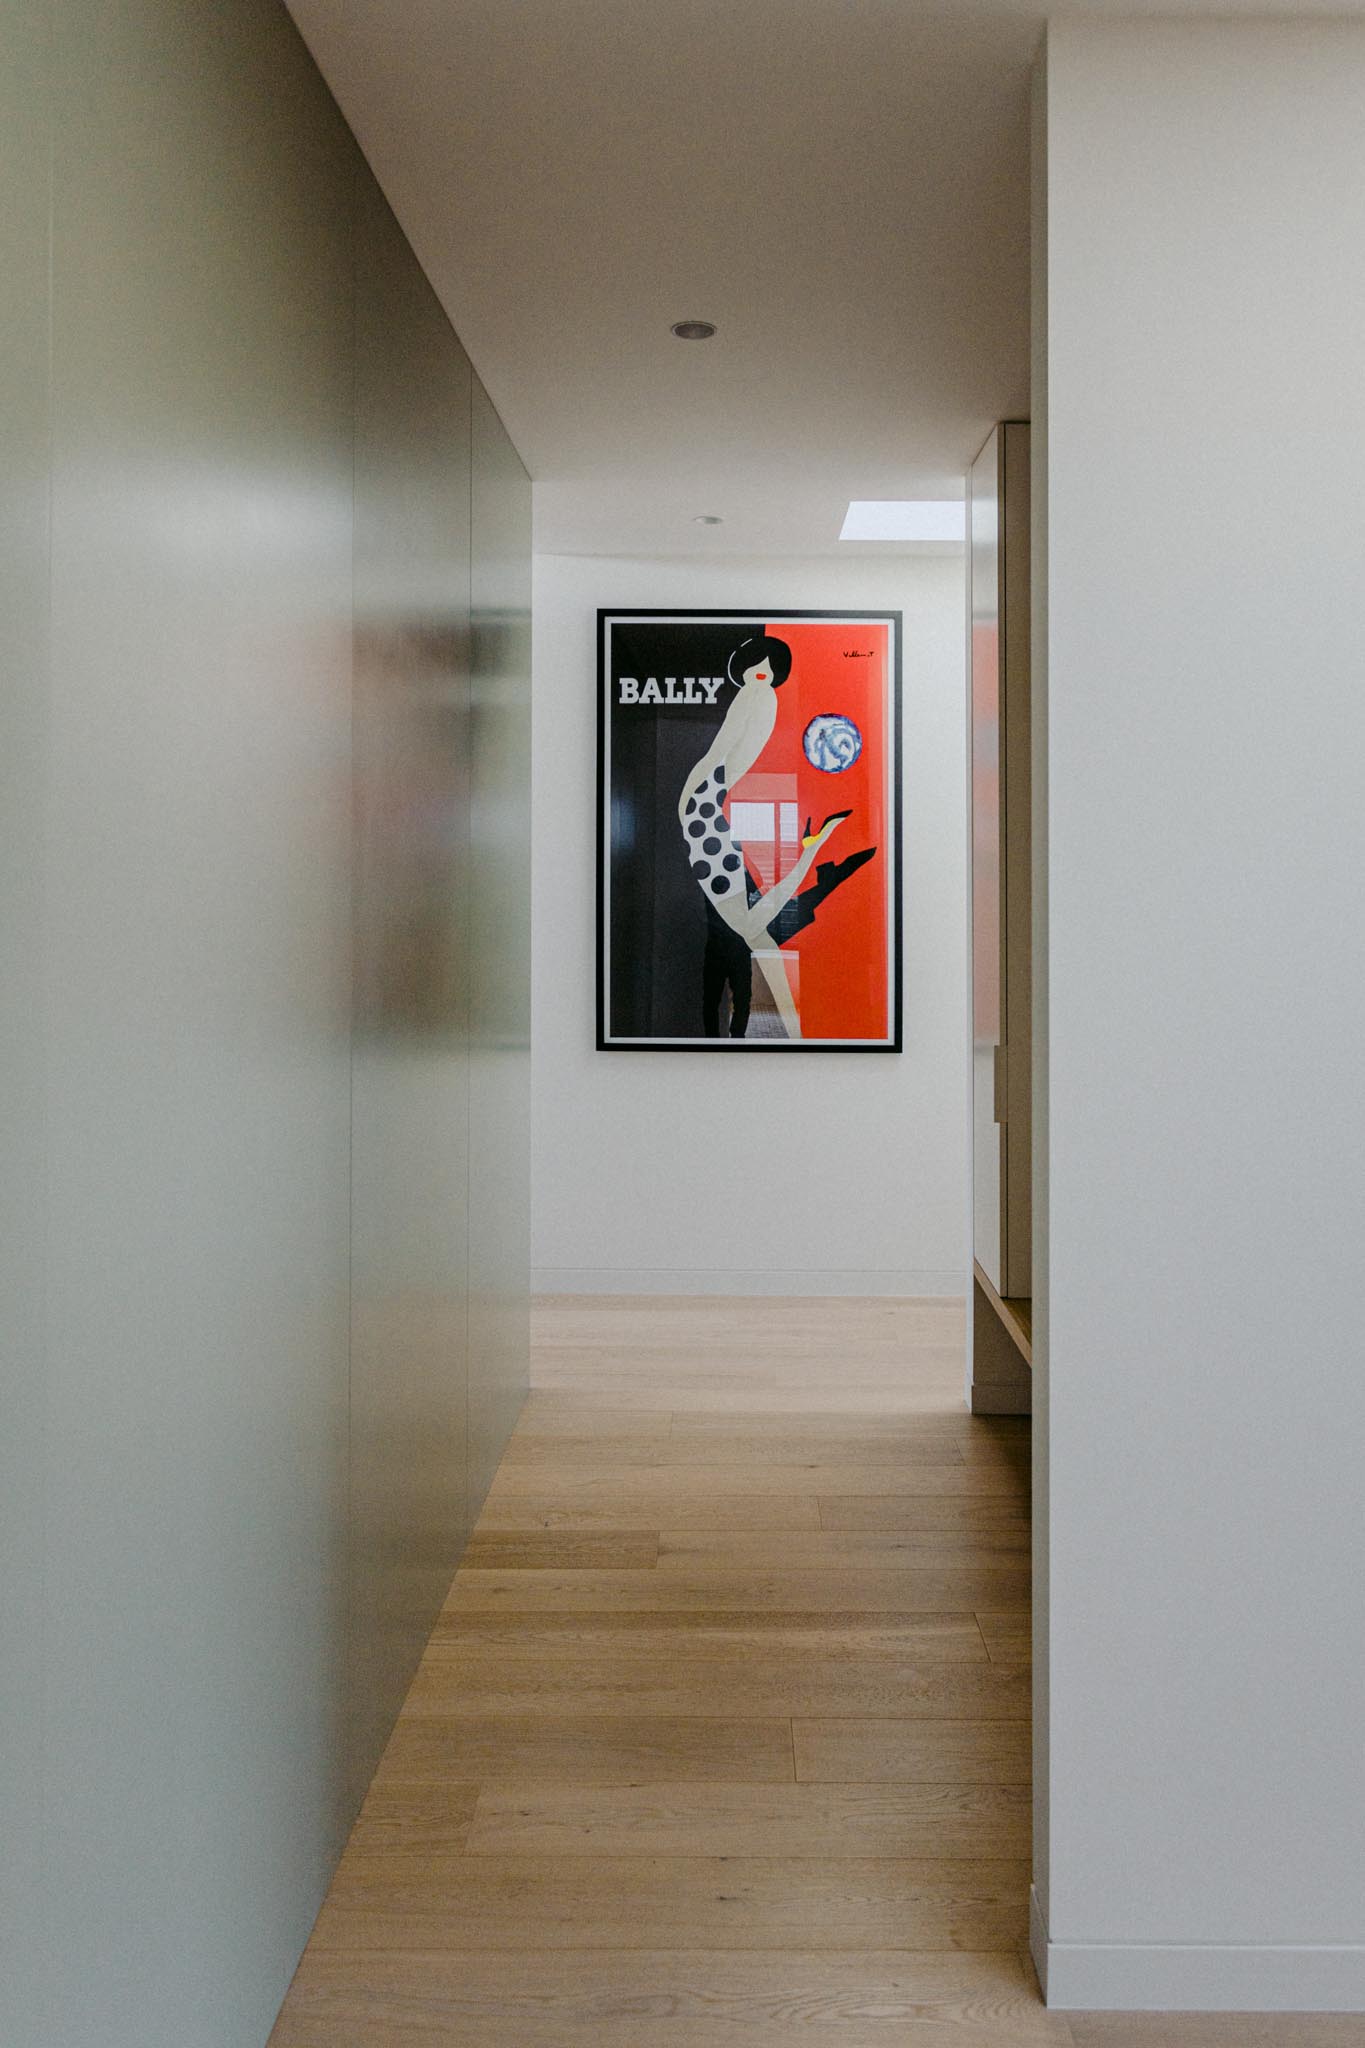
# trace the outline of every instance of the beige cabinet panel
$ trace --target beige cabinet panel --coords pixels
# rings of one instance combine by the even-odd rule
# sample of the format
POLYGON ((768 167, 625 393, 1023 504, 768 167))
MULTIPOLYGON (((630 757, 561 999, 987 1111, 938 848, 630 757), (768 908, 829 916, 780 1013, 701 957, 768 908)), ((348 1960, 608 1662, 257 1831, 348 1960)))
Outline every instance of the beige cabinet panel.
POLYGON ((1028 1296, 1031 1290, 1031 753, 1029 679, 1029 428, 1012 421, 994 430, 970 471, 968 498, 970 614, 973 1194, 975 1257, 998 1294, 1005 1297, 1028 1296))

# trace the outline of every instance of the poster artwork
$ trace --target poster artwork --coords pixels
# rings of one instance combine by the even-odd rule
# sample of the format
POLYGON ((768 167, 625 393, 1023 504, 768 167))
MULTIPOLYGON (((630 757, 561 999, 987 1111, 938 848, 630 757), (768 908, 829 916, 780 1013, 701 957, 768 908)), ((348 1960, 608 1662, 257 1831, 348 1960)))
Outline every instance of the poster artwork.
POLYGON ((784 613, 599 611, 598 1045, 601 1049, 899 1051, 901 1046, 900 613, 784 613))

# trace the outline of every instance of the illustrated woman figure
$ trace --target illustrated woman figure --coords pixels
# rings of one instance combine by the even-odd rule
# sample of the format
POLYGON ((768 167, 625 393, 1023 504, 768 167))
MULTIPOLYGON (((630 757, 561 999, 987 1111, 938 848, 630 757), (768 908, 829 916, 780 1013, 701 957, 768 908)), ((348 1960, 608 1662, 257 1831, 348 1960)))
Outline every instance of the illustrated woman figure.
POLYGON ((732 1036, 742 1037, 748 1022, 752 960, 756 962, 772 994, 788 1039, 800 1040, 800 1022, 782 955, 769 930, 796 895, 830 836, 850 813, 844 810, 827 818, 817 833, 807 835, 796 863, 770 890, 751 901, 742 854, 733 839, 724 809, 729 792, 753 766, 773 733, 777 715, 776 692, 791 674, 791 650, 783 640, 761 634, 741 642, 729 659, 726 676, 736 691, 717 736, 686 780, 677 807, 691 869, 708 907, 708 940, 704 979, 704 1021, 708 1035, 718 1035, 720 999, 727 978, 732 986, 732 1036))

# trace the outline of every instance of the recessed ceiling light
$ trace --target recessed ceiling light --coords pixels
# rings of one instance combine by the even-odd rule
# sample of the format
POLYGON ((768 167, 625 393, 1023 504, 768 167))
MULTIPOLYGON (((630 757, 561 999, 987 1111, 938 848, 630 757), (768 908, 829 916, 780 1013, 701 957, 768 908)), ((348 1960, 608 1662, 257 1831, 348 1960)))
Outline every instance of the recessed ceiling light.
POLYGON ((705 526, 717 526, 724 522, 720 515, 694 515, 693 523, 705 526))
POLYGON ((705 320, 683 320, 673 324, 670 331, 677 338, 687 341, 699 341, 709 339, 717 333, 715 325, 705 320))
POLYGON ((965 534, 965 509, 962 501, 920 500, 916 501, 851 501, 840 535, 841 540, 866 540, 962 542, 965 534))

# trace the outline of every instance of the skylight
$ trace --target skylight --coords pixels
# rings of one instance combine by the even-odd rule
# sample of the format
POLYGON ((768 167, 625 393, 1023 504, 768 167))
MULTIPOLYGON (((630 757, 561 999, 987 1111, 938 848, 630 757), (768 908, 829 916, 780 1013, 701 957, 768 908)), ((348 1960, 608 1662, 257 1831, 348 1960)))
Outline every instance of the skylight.
POLYGON ((851 501, 840 535, 841 540, 962 542, 965 531, 965 511, 962 501, 922 500, 898 501, 851 501))

